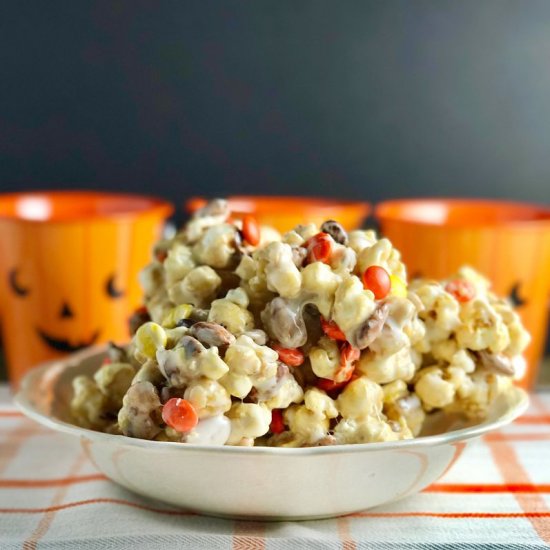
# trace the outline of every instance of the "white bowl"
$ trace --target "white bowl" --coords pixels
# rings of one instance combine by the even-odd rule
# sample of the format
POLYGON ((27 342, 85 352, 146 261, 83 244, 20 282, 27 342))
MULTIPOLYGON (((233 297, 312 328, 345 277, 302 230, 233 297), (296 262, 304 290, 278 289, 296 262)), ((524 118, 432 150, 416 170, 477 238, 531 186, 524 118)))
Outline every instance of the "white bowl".
POLYGON ((528 395, 517 387, 495 402, 487 419, 476 425, 459 424, 457 419, 435 418, 428 429, 435 434, 397 442, 375 443, 292 449, 287 448, 208 446, 149 441, 97 432, 78 427, 70 423, 69 405, 72 394, 71 380, 77 375, 94 373, 106 352, 101 348, 94 348, 74 355, 66 359, 45 364, 27 374, 15 399, 22 412, 45 426, 80 438, 87 453, 98 469, 115 482, 136 493, 204 514, 236 518, 276 520, 326 518, 355 512, 397 500, 420 491, 438 479, 452 463, 462 443, 508 424, 524 412, 528 405, 528 395), (437 432, 449 428, 451 422, 453 431, 437 432))

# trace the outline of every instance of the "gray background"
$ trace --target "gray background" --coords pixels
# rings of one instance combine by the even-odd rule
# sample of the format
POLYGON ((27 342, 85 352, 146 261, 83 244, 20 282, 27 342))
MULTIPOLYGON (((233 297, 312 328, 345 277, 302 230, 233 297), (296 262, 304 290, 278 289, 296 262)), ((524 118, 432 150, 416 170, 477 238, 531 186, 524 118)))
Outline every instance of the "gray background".
POLYGON ((550 0, 495 1, 304 1, 292 0, 236 2, 184 1, 4 1, 0 8, 0 190, 89 187, 159 193, 179 203, 189 194, 266 193, 322 194, 374 200, 403 195, 484 195, 550 202, 550 0))
POLYGON ((427 195, 493 196, 550 203, 550 0, 377 1, 159 1, 20 1, 4 1, 0 6, 0 191, 87 187, 161 194, 178 204, 191 194, 221 195, 243 193, 326 195, 377 201, 389 197, 427 195))

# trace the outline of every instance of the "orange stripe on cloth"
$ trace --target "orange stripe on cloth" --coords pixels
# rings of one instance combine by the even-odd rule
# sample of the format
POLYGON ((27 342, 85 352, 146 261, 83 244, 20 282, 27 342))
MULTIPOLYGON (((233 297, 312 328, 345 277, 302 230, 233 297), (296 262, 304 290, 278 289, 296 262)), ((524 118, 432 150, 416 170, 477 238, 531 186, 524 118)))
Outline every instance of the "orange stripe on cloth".
POLYGON ((163 510, 121 499, 107 498, 95 498, 67 503, 41 508, 0 508, 0 514, 32 514, 52 512, 57 512, 83 506, 99 504, 110 504, 121 505, 143 510, 167 515, 186 516, 197 515, 191 512, 176 510, 163 510))
POLYGON ((26 441, 36 433, 39 429, 37 425, 33 423, 20 422, 7 433, 0 446, 0 477, 15 458, 26 441))
MULTIPOLYGON (((144 505, 121 499, 105 498, 96 498, 81 501, 77 501, 44 508, 0 508, 0 514, 30 514, 43 513, 51 511, 57 512, 78 507, 99 504, 108 504, 125 506, 155 513, 173 516, 192 516, 197 515, 193 512, 178 510, 165 510, 144 505)), ((435 512, 362 512, 348 515, 347 518, 362 517, 384 518, 415 517, 436 517, 456 519, 471 518, 489 519, 494 518, 550 518, 550 512, 527 512, 493 513, 477 512, 457 513, 435 512)))
MULTIPOLYGON (((43 516, 33 532, 25 541, 23 544, 23 550, 36 550, 39 541, 48 531, 56 515, 56 510, 52 510, 45 512, 43 516)), ((68 491, 69 485, 63 485, 58 489, 53 498, 51 504, 54 506, 60 505, 68 491)), ((86 459, 84 452, 81 452, 74 462, 69 472, 69 477, 74 476, 84 463, 86 459)))
POLYGON ((506 442, 537 441, 546 441, 550 440, 550 433, 526 433, 506 434, 499 432, 494 432, 488 434, 484 436, 485 442, 506 442))
POLYGON ((337 529, 340 540, 342 543, 342 550, 356 550, 357 546, 355 542, 351 536, 349 528, 349 519, 346 517, 338 517, 337 520, 337 529))
POLYGON ((427 517, 457 519, 470 519, 474 518, 481 519, 510 518, 550 518, 550 512, 526 512, 496 513, 474 512, 457 513, 445 512, 364 512, 352 514, 347 517, 376 518, 390 518, 413 517, 427 517))
POLYGON ((518 418, 513 422, 516 424, 550 424, 550 414, 544 414, 542 415, 524 415, 518 418))
MULTIPOLYGON (((513 447, 505 440, 496 440, 485 436, 484 438, 487 442, 494 461, 500 472, 505 482, 510 484, 515 483, 530 485, 531 481, 529 475, 520 462, 513 447)), ((514 497, 521 508, 529 519, 534 529, 542 540, 547 543, 550 543, 550 521, 547 520, 550 516, 550 510, 546 505, 544 498, 538 493, 519 493, 514 493, 514 497)))
POLYGON ((36 488, 60 486, 81 483, 104 480, 108 479, 107 477, 101 474, 91 474, 93 475, 67 477, 63 478, 41 479, 0 479, 0 488, 36 488))
POLYGON ((265 550, 265 528, 260 522, 236 521, 234 526, 232 544, 232 550, 265 550))
POLYGON ((540 485, 528 484, 448 484, 436 483, 426 488, 423 492, 436 493, 550 493, 550 484, 542 484, 540 485))
POLYGON ((23 415, 22 413, 16 410, 0 410, 0 417, 22 417, 23 415))

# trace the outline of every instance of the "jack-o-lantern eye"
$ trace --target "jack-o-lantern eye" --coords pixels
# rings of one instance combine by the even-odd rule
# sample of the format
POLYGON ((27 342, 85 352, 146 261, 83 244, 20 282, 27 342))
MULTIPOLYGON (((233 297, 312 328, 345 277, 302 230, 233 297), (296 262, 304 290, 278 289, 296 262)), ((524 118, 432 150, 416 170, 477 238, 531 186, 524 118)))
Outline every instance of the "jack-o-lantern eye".
POLYGON ((17 280, 17 268, 14 268, 9 272, 8 277, 9 285, 12 290, 17 296, 24 297, 28 295, 30 291, 27 287, 22 286, 17 280))
POLYGON ((521 297, 520 294, 520 283, 518 282, 513 285, 513 286, 509 294, 509 299, 512 303, 514 307, 520 307, 526 304, 526 300, 521 297))
POLYGON ((105 284, 105 290, 109 297, 116 299, 124 296, 124 291, 116 288, 115 280, 115 276, 113 273, 107 280, 105 284))

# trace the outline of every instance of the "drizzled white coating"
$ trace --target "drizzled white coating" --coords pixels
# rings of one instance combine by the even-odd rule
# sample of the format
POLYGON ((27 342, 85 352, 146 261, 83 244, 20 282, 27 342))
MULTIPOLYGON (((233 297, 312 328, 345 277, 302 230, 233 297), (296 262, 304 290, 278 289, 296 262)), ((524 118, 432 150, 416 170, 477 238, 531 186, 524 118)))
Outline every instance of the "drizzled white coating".
POLYGON ((444 281, 417 280, 407 286, 405 266, 390 241, 370 231, 355 230, 348 233, 334 220, 322 225, 332 252, 325 262, 313 261, 308 248, 321 229, 313 224, 301 225, 281 236, 272 229, 261 228, 261 244, 252 247, 244 238, 241 221, 231 222, 226 202, 218 200, 208 204, 172 239, 160 243, 154 260, 140 275, 149 320, 135 333, 126 358, 102 367, 93 378, 75 378, 73 406, 75 421, 86 427, 143 438, 206 445, 248 445, 263 444, 292 447, 394 440, 418 436, 427 415, 440 409, 482 418, 491 402, 510 387, 512 373, 526 368, 521 354, 530 339, 508 303, 491 294, 489 282, 467 267, 454 276, 472 286, 473 297, 461 303, 444 281), (160 416, 165 402, 173 397, 186 400, 199 417, 197 426, 181 433, 160 416), (388 295, 379 300, 363 283, 362 274, 371 265, 385 268, 392 282, 388 295), (301 359, 291 366, 285 365, 285 350, 301 359))
POLYGON ((219 414, 199 421, 196 427, 190 432, 186 436, 185 442, 198 445, 225 445, 229 438, 231 431, 231 422, 225 415, 219 414))

